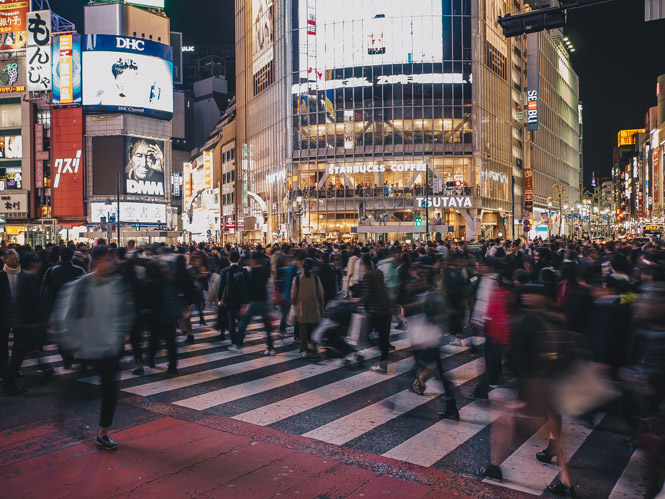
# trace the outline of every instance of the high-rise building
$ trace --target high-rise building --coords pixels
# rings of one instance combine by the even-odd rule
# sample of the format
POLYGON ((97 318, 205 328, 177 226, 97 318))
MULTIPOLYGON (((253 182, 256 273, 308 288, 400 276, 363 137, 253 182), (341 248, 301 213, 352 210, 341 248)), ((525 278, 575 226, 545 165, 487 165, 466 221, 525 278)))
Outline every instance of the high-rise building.
POLYGON ((540 33, 530 45, 536 64, 527 82, 527 37, 504 38, 496 18, 523 8, 523 2, 515 0, 380 0, 330 2, 323 0, 237 0, 235 5, 236 43, 237 140, 240 156, 237 207, 238 220, 248 219, 241 236, 244 240, 335 239, 411 240, 436 237, 478 238, 522 235, 524 214, 527 210, 533 236, 538 233, 538 213, 553 210, 546 204, 554 185, 565 186, 571 203, 578 197, 580 161, 579 144, 578 82, 559 31, 540 33), (532 83, 536 94, 527 94, 532 83))

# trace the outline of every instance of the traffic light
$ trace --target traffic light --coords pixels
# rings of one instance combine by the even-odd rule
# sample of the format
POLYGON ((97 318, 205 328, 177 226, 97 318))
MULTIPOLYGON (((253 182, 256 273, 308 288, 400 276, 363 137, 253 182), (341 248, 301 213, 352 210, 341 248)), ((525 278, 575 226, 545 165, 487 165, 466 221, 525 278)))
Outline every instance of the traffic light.
POLYGON ((135 226, 136 231, 140 231, 141 230, 141 226, 140 223, 136 223, 135 226))
POLYGON ((421 227, 422 225, 422 220, 420 216, 418 216, 417 218, 416 216, 415 223, 416 227, 421 227))
POLYGON ((506 226, 507 226, 508 222, 508 221, 507 217, 504 217, 503 220, 503 225, 506 226))
POLYGON ((504 36, 509 37, 517 36, 528 33, 534 33, 549 29, 562 28, 566 23, 566 12, 558 8, 553 8, 540 11, 538 10, 521 14, 511 15, 509 14, 497 20, 503 29, 504 36))

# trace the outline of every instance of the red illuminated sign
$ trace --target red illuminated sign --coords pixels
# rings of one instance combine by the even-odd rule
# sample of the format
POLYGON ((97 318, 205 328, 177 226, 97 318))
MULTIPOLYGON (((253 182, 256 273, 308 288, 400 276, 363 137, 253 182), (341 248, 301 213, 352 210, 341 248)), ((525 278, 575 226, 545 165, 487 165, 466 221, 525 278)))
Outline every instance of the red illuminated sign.
POLYGON ((52 108, 52 144, 51 175, 52 197, 52 216, 57 218, 74 219, 85 219, 84 198, 83 122, 83 116, 81 108, 52 108))

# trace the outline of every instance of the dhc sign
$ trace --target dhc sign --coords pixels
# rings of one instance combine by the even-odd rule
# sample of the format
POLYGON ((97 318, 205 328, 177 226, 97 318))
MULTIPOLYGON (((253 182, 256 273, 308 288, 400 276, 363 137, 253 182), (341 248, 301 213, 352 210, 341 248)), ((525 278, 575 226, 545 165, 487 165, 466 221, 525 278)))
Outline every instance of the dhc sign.
POLYGON ((144 51, 145 47, 145 43, 143 40, 132 38, 128 38, 116 37, 116 48, 121 49, 125 49, 140 52, 144 51))
POLYGON ((426 202, 427 202, 428 207, 441 208, 471 208, 472 206, 471 198, 468 196, 444 197, 437 197, 428 198, 424 197, 416 197, 416 202, 418 207, 424 207, 426 202))

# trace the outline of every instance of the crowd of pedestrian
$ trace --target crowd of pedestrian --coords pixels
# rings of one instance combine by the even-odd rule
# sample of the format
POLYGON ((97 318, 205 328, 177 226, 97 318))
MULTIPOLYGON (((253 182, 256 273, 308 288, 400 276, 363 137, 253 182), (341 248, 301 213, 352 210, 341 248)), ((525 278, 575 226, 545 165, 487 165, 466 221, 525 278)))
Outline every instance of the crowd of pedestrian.
MULTIPOLYGON (((446 375, 441 349, 451 348, 484 358, 485 372, 477 378, 468 397, 488 401, 501 414, 492 430, 491 459, 480 471, 481 477, 502 480, 501 462, 517 425, 548 421, 549 443, 532 458, 560 466, 559 482, 548 487, 552 493, 574 498, 575 491, 561 443, 565 437, 563 417, 575 417, 591 425, 599 410, 617 410, 630 423, 632 444, 648 443, 653 491, 662 485, 665 457, 665 278, 665 244, 656 238, 597 241, 554 238, 547 240, 440 241, 415 244, 362 243, 278 244, 267 246, 197 244, 170 246, 159 244, 138 246, 132 240, 123 248, 100 240, 92 247, 72 242, 33 248, 2 243, 0 281, 0 365, 3 395, 19 395, 25 391, 18 380, 25 355, 41 350, 54 330, 65 368, 81 365, 94 367, 101 374, 102 408, 97 444, 111 450, 119 445, 108 436, 119 392, 115 378, 127 337, 131 343, 135 375, 143 376, 164 344, 168 353, 168 374, 178 374, 177 333, 186 335, 186 344, 200 341, 192 326, 192 314, 205 326, 205 310, 217 312, 217 341, 229 340, 229 351, 242 352, 250 320, 257 317, 264 322, 267 356, 278 355, 279 344, 296 341, 304 358, 314 362, 325 360, 332 341, 324 330, 337 310, 348 310, 355 320, 337 320, 337 336, 351 336, 379 348, 378 361, 369 368, 380 375, 389 371, 393 356, 392 331, 409 338, 414 359, 413 391, 421 396, 431 391, 434 378, 442 384, 440 418, 458 421, 460 390, 446 375), (584 385, 583 397, 575 393, 584 385), (8 344, 13 339, 10 360, 8 344)), ((52 377, 53 367, 43 364, 42 375, 52 377)), ((364 361, 356 352, 353 362, 364 361)))

